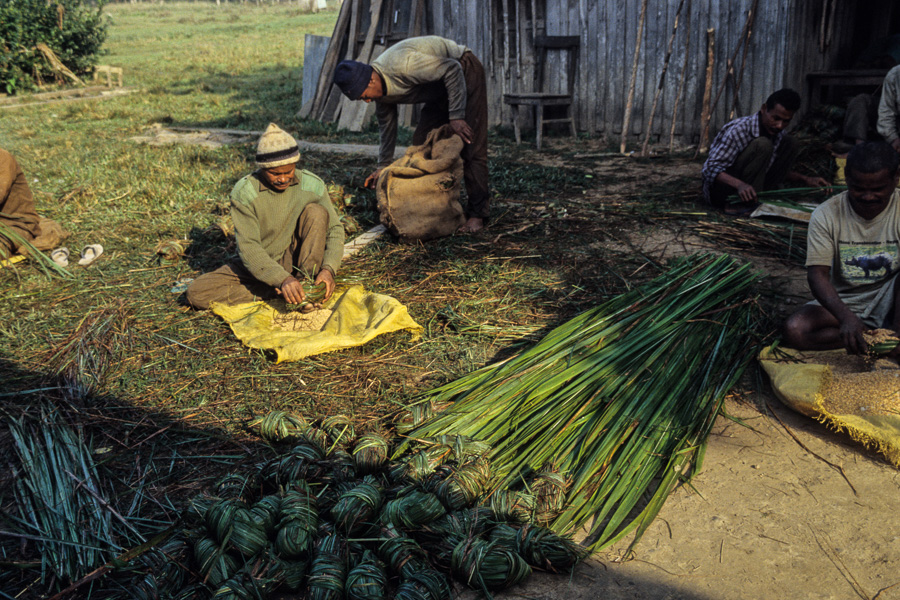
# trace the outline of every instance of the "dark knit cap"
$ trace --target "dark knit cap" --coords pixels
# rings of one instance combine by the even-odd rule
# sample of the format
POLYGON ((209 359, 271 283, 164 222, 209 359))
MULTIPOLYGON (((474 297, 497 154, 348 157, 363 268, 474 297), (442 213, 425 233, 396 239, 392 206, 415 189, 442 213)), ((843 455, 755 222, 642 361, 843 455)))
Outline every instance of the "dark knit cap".
POLYGON ((373 68, 369 65, 361 62, 350 60, 344 60, 337 65, 334 72, 333 83, 338 86, 347 97, 352 100, 358 100, 367 87, 371 79, 373 68))

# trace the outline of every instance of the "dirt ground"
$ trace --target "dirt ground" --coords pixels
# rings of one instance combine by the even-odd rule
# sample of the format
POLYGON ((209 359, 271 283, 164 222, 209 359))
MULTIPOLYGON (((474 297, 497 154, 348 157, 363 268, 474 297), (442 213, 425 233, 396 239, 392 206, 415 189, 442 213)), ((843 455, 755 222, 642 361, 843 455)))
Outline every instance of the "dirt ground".
MULTIPOLYGON (((627 540, 601 553, 579 567, 570 579, 539 574, 497 598, 527 598, 581 600, 600 598, 611 600, 808 598, 813 599, 900 599, 900 519, 896 518, 900 471, 841 434, 828 431, 825 426, 788 409, 775 398, 767 380, 754 369, 745 378, 746 395, 727 399, 725 411, 745 424, 720 416, 712 433, 703 467, 691 484, 675 491, 630 557, 624 557, 627 540)), ((702 241, 669 229, 637 233, 623 241, 652 257, 663 257, 710 247, 702 241)), ((770 261, 754 261, 770 275, 766 284, 786 296, 785 313, 808 299, 804 269, 770 261)), ((653 165, 625 165, 618 160, 613 168, 626 171, 628 180, 661 174, 653 165)), ((699 165, 686 161, 681 165, 666 165, 667 176, 695 175, 699 180, 699 165)), ((616 193, 609 185, 594 192, 599 195, 616 193)))

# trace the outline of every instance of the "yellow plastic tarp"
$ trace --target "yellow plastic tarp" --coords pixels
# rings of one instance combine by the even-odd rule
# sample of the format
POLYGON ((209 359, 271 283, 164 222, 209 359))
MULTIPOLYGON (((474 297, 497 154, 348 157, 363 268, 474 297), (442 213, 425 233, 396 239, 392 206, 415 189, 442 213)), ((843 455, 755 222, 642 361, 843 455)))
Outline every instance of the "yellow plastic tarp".
MULTIPOLYGON (((802 362, 802 356, 818 354, 811 352, 801 352, 784 348, 776 350, 767 347, 759 355, 760 363, 770 377, 775 394, 789 407, 805 415, 810 416, 836 430, 848 433, 851 438, 882 453, 895 466, 900 468, 900 416, 886 415, 845 415, 830 413, 823 405, 822 389, 829 366, 802 362)), ((835 350, 828 353, 844 353, 844 350, 835 350)))
POLYGON ((415 341, 423 330, 410 316, 406 307, 390 296, 368 292, 360 285, 354 285, 344 290, 338 289, 323 308, 334 311, 320 331, 285 331, 275 324, 276 309, 272 305, 261 301, 231 306, 214 302, 210 308, 228 323, 237 337, 248 347, 274 351, 277 356, 277 362, 296 361, 312 355, 363 345, 379 335, 402 330, 410 331, 415 341))

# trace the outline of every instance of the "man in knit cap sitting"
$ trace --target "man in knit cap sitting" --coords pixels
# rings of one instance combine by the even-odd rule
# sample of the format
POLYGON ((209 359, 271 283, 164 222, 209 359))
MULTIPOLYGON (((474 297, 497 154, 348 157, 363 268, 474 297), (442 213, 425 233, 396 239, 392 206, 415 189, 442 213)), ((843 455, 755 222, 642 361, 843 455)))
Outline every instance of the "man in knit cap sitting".
POLYGON ((437 36, 426 36, 406 39, 390 47, 369 65, 358 61, 346 60, 338 64, 334 72, 334 82, 350 100, 376 101, 376 113, 380 128, 380 148, 378 168, 366 179, 365 186, 374 186, 382 169, 392 163, 398 128, 398 104, 424 103, 412 141, 413 145, 422 145, 430 131, 448 123, 465 144, 461 156, 464 162, 464 179, 469 202, 466 223, 460 228, 460 232, 474 232, 482 229, 489 214, 490 193, 488 183, 487 146, 487 104, 485 72, 481 62, 467 47, 437 36))
POLYGON ((343 255, 344 229, 330 199, 323 181, 309 171, 295 169, 300 157, 298 145, 293 137, 274 124, 269 124, 259 141, 256 156, 257 170, 239 180, 231 192, 231 210, 240 260, 199 277, 187 288, 187 302, 195 308, 205 309, 213 302, 238 304, 281 295, 289 303, 301 304, 305 298, 300 279, 313 276, 316 283, 325 282, 327 290, 325 300, 334 292, 336 274, 343 255))

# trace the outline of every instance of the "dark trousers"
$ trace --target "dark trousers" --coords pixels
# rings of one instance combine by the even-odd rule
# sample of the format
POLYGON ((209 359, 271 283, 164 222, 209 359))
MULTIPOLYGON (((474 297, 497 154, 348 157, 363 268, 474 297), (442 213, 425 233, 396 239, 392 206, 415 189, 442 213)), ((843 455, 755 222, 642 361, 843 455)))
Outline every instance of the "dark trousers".
MULTIPOLYGON (((479 59, 471 52, 466 51, 460 59, 465 78, 467 93, 465 121, 469 124, 474 134, 472 142, 465 145, 461 153, 464 164, 464 179, 468 200, 468 216, 487 219, 489 215, 490 195, 488 184, 487 139, 487 127, 488 119, 485 70, 479 59)), ((422 108, 418 124, 414 133, 412 143, 418 145, 424 143, 429 132, 449 122, 449 109, 446 95, 439 101, 426 103, 422 108)))
MULTIPOLYGON (((769 162, 774 151, 774 146, 772 140, 763 136, 753 139, 737 157, 735 161, 725 172, 749 184, 758 192, 775 189, 783 182, 787 174, 791 169, 799 153, 799 147, 793 137, 787 135, 782 139, 776 159, 769 168, 769 162)), ((710 201, 713 206, 722 207, 727 197, 736 194, 736 189, 728 185, 718 182, 714 182, 710 192, 710 201)))
POLYGON ((847 142, 854 143, 860 140, 880 140, 881 138, 876 131, 877 112, 881 93, 873 95, 869 94, 861 94, 853 97, 848 103, 843 124, 843 137, 847 142))
MULTIPOLYGON (((276 297, 277 293, 274 288, 256 279, 239 260, 196 278, 188 287, 186 297, 189 304, 198 309, 207 309, 212 301, 231 305, 245 303, 260 299, 276 297)), ((312 277, 317 275, 323 262, 326 238, 329 219, 327 210, 320 205, 310 204, 303 209, 296 225, 289 247, 278 262, 285 270, 301 279, 305 276, 312 277)))

